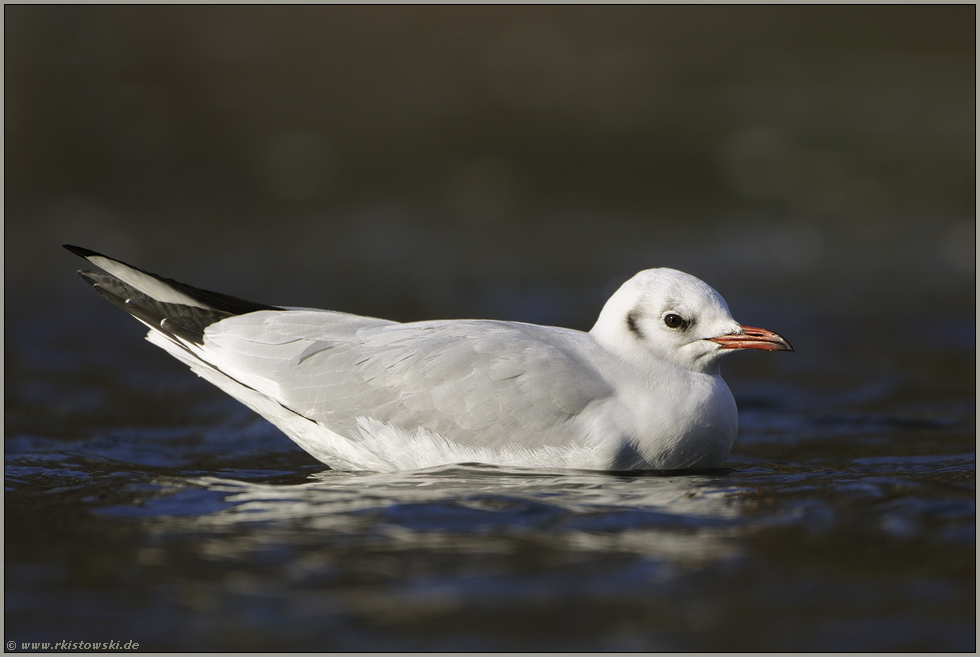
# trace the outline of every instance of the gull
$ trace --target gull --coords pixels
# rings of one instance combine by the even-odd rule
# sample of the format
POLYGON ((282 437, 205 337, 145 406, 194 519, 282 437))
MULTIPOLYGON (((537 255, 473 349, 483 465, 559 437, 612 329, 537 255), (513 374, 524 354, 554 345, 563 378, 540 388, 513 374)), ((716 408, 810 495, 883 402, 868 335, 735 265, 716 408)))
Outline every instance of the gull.
POLYGON ((309 454, 333 469, 390 472, 464 463, 525 467, 611 471, 721 468, 737 435, 738 415, 734 398, 720 374, 720 358, 736 350, 794 351, 788 341, 772 331, 741 325, 732 318, 724 298, 700 279, 670 268, 647 269, 627 281, 609 298, 590 332, 516 322, 485 320, 447 320, 404 323, 334 311, 270 306, 204 290, 150 273, 88 249, 64 245, 106 273, 78 272, 100 294, 148 326, 147 340, 189 366, 191 370, 270 421, 309 454))

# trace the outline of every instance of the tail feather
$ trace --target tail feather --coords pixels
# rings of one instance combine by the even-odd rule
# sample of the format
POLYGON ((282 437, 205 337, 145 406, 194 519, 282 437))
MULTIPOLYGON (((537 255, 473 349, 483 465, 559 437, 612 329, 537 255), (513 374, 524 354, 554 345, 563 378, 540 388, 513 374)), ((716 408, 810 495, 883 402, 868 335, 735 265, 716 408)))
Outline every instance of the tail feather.
POLYGON ((84 248, 66 245, 65 248, 108 272, 104 274, 88 271, 78 271, 79 275, 101 295, 155 330, 198 344, 203 344, 204 330, 210 325, 228 317, 264 310, 282 310, 277 307, 248 301, 234 297, 197 288, 150 273, 84 248))

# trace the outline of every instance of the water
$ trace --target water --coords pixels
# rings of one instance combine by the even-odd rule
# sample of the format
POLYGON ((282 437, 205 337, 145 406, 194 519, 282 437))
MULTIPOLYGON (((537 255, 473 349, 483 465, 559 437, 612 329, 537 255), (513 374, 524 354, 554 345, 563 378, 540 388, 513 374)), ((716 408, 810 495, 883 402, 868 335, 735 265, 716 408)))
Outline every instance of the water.
POLYGON ((8 326, 6 438, 6 639, 21 642, 132 640, 152 650, 968 650, 975 647, 975 416, 970 363, 952 367, 948 356, 970 348, 954 329, 901 372, 867 367, 900 347, 852 338, 818 355, 806 350, 813 336, 792 332, 797 354, 740 354, 725 364, 740 407, 740 436, 725 469, 705 472, 627 473, 536 471, 465 464, 394 474, 334 472, 313 461, 271 426, 139 340, 139 326, 97 297, 69 313, 86 329, 74 331, 50 312, 8 326))
POLYGON ((66 7, 18 5, 5 8, 4 390, 5 642, 18 653, 34 642, 137 642, 140 650, 451 650, 974 651, 976 647, 975 419, 976 411, 976 9, 968 5, 832 7, 66 7), (76 278, 81 261, 59 246, 78 244, 194 285, 265 303, 326 308, 399 320, 492 318, 588 329, 614 287, 641 269, 666 265, 697 275, 723 294, 737 320, 779 332, 797 353, 733 353, 722 367, 740 410, 739 437, 724 470, 634 474, 501 469, 472 464, 388 475, 328 471, 268 424, 142 339, 142 328, 76 278))

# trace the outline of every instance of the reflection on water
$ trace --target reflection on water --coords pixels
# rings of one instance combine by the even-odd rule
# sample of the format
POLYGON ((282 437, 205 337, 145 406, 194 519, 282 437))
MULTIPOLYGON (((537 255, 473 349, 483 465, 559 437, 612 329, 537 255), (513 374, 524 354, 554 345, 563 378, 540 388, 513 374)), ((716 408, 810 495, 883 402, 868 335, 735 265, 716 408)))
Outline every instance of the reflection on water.
POLYGON ((231 507, 194 520, 201 527, 233 526, 245 523, 288 521, 308 529, 353 534, 369 530, 395 550, 443 546, 465 551, 471 542, 480 550, 515 553, 527 541, 555 549, 622 552, 692 563, 723 556, 733 550, 721 540, 729 533, 726 520, 736 516, 737 499, 731 499, 727 488, 697 476, 653 477, 613 476, 606 474, 508 470, 489 466, 458 466, 399 474, 344 473, 328 471, 311 476, 312 482, 290 486, 270 485, 206 477, 193 483, 228 495, 223 499, 231 507))
POLYGON ((106 631, 133 634, 154 648, 391 650, 400 649, 706 649, 968 649, 974 644, 975 456, 968 424, 919 422, 855 413, 773 426, 749 424, 748 431, 770 434, 740 446, 725 470, 696 473, 608 473, 530 470, 464 465, 392 474, 325 471, 259 420, 228 419, 241 428, 243 454, 220 451, 227 430, 196 429, 151 432, 149 439, 125 432, 115 441, 96 438, 68 446, 62 441, 21 437, 6 457, 7 527, 31 527, 31 540, 8 539, 7 620, 20 636, 57 640, 68 631, 82 635, 91 622, 106 631), (158 466, 131 460, 150 439, 169 445, 184 456, 158 466), (839 450, 840 440, 864 442, 858 458, 839 450), (807 440, 786 442, 786 434, 805 436, 811 426, 826 431, 807 440), (869 442, 861 431, 885 431, 869 442), (786 458, 779 462, 764 458, 770 451, 786 458))

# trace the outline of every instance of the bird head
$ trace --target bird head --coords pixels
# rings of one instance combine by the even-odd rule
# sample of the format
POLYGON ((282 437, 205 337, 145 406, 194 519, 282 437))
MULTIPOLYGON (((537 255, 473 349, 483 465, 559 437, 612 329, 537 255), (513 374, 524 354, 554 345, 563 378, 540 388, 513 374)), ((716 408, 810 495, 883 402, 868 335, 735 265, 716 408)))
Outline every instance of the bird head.
POLYGON ((751 349, 774 351, 794 351, 788 341, 772 331, 741 325, 732 318, 727 303, 715 290, 694 276, 669 268, 643 270, 622 285, 606 303, 591 333, 603 346, 629 361, 642 365, 643 361, 654 358, 691 371, 709 373, 717 372, 721 356, 736 350, 751 349))

